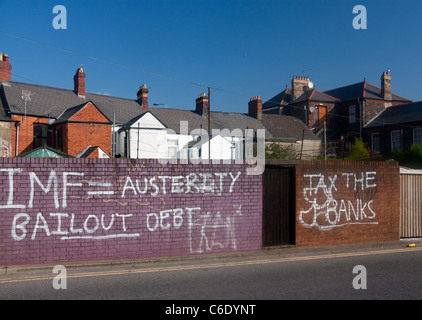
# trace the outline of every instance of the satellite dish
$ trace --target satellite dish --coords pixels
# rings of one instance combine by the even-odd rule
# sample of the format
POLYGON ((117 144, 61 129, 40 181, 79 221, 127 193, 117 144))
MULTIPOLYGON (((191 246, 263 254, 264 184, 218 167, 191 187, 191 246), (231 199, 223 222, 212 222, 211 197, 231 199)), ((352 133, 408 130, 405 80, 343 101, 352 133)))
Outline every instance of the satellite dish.
POLYGON ((316 109, 314 108, 316 107, 310 107, 309 109, 310 113, 314 113, 316 109))
POLYGON ((311 89, 315 88, 314 87, 314 84, 311 82, 308 83, 308 88, 311 89))

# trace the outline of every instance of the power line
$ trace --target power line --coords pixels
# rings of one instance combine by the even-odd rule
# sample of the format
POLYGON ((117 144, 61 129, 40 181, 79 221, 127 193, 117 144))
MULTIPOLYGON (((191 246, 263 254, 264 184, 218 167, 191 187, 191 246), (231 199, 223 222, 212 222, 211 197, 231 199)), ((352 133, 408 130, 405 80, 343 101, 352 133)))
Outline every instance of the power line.
MULTIPOLYGON (((123 68, 148 74, 155 76, 196 86, 209 89, 208 88, 212 89, 212 92, 219 91, 227 93, 244 97, 250 97, 250 96, 229 90, 218 87, 213 87, 208 85, 193 81, 183 79, 167 75, 136 67, 135 67, 111 60, 97 57, 76 51, 60 47, 28 38, 6 32, 0 30, 0 34, 15 38, 21 40, 57 50, 65 52, 70 54, 77 55, 96 61, 100 62, 114 65, 123 68)), ((329 117, 330 119, 335 120, 334 118, 343 119, 349 119, 349 116, 345 115, 337 114, 330 114, 329 117)), ((275 107, 280 106, 279 101, 275 101, 270 99, 265 102, 275 103, 275 107)), ((289 108, 294 109, 302 109, 303 106, 288 105, 289 108)), ((29 79, 19 75, 18 77, 25 79, 37 84, 41 84, 39 82, 29 79)), ((356 118, 357 121, 362 121, 364 118, 356 118)), ((402 127, 408 127, 405 125, 398 125, 402 127)))
MULTIPOLYGON (((136 67, 131 66, 114 61, 90 55, 60 47, 38 41, 17 35, 5 32, 0 30, 0 34, 15 38, 42 46, 62 51, 67 53, 81 56, 96 61, 110 64, 114 65, 131 70, 137 71, 164 78, 171 80, 176 81, 182 82, 201 87, 207 88, 211 86, 196 82, 187 80, 167 75, 136 67)), ((216 90, 217 88, 210 87, 216 90)))

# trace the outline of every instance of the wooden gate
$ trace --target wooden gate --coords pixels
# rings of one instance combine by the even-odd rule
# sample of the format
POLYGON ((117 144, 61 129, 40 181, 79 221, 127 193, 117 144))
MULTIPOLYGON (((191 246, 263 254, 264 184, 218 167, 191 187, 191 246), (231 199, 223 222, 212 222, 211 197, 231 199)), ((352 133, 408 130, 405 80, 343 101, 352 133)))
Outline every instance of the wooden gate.
POLYGON ((274 246, 294 244, 295 240, 295 185, 294 168, 272 167, 266 167, 263 175, 263 246, 274 246))
POLYGON ((400 238, 407 238, 422 237, 422 171, 418 170, 406 170, 402 168, 400 178, 400 238))

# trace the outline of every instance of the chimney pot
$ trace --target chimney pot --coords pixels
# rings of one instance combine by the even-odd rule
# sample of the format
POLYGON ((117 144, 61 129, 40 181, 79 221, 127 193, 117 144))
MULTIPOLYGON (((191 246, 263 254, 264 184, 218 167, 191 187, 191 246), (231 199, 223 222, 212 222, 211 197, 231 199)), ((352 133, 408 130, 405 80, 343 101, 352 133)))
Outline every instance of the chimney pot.
POLYGON ((251 98, 248 104, 248 111, 249 115, 255 117, 259 120, 262 120, 262 101, 259 95, 251 98))
POLYGON ((145 83, 139 89, 137 93, 137 99, 141 106, 142 106, 142 110, 147 110, 149 109, 148 100, 148 95, 149 91, 145 83))
POLYGON ((390 70, 384 71, 381 77, 381 95, 384 100, 388 100, 390 101, 392 100, 391 83, 391 79, 390 70))
POLYGON ((7 54, 1 54, 0 52, 0 81, 11 81, 11 71, 12 67, 7 54))
POLYGON ((292 98, 293 100, 297 98, 303 94, 307 89, 310 82, 310 81, 309 77, 306 77, 294 76, 291 83, 292 83, 291 88, 292 86, 292 98))
POLYGON ((197 99, 196 100, 196 112, 204 116, 208 116, 208 104, 209 100, 206 94, 204 93, 200 93, 202 94, 199 94, 197 99))
POLYGON ((74 77, 74 90, 77 95, 83 97, 85 97, 86 92, 85 91, 85 78, 86 76, 82 68, 83 67, 81 67, 77 69, 74 77))

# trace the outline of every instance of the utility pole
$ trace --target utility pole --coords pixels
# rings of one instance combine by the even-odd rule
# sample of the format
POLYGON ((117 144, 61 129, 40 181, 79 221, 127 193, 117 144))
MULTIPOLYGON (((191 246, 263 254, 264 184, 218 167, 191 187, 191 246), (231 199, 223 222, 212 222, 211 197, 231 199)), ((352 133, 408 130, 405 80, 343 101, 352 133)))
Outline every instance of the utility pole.
POLYGON ((326 156, 327 147, 326 132, 326 121, 324 121, 324 158, 326 162, 327 158, 327 154, 326 156))
POLYGON ((115 158, 116 152, 116 145, 115 128, 115 113, 113 113, 113 117, 112 134, 112 158, 115 158))
POLYGON ((209 144, 209 155, 208 153, 209 165, 211 162, 211 132, 210 115, 210 87, 208 87, 208 126, 209 144))

